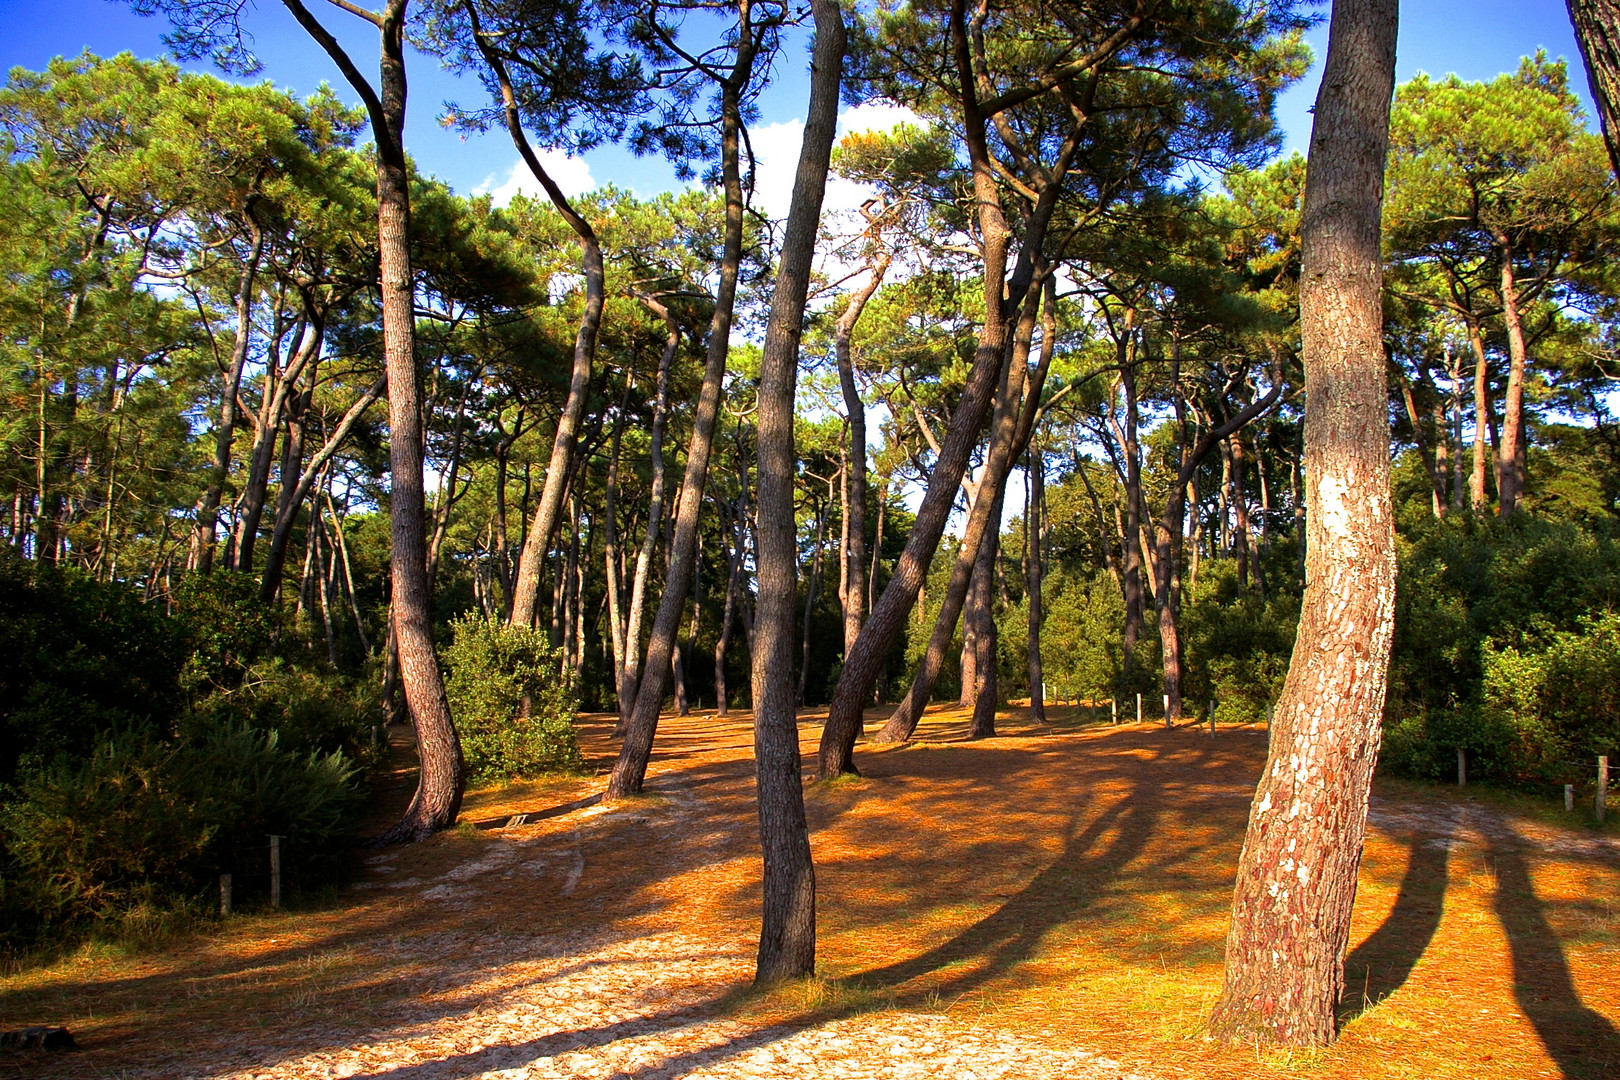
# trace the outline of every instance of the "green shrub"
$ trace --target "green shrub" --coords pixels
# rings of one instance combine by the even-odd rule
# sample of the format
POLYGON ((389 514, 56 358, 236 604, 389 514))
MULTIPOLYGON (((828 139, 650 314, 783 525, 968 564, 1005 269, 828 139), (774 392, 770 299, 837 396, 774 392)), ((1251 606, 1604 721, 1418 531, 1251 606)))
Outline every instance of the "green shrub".
POLYGON ((363 800, 349 763, 340 753, 299 755, 281 747, 275 732, 265 734, 234 727, 217 727, 168 744, 138 730, 105 735, 82 762, 46 768, 25 779, 0 818, 7 859, 4 888, 7 905, 27 910, 33 929, 115 918, 135 910, 183 907, 211 897, 219 873, 232 872, 240 895, 262 894, 268 888, 268 834, 283 835, 283 880, 289 892, 332 876, 355 833, 355 813, 363 800))
POLYGON ((452 621, 453 642, 443 653, 447 669, 446 690, 471 779, 513 779, 548 772, 582 770, 583 764, 572 722, 578 705, 574 689, 563 676, 559 652, 550 647, 543 632, 533 628, 516 628, 470 614, 452 621))
POLYGON ((235 690, 216 690, 197 705, 195 722, 207 729, 238 727, 262 733, 276 733, 281 747, 292 753, 340 753, 361 767, 374 764, 379 751, 378 728, 383 722, 380 702, 372 685, 324 672, 297 669, 279 659, 262 660, 245 669, 235 690))
POLYGON ((185 704, 178 677, 188 649, 181 624, 166 617, 160 607, 144 604, 138 589, 94 581, 75 571, 28 563, 8 553, 0 553, 0 786, 9 783, 18 775, 63 759, 82 760, 101 733, 112 728, 152 727, 176 716, 185 704))

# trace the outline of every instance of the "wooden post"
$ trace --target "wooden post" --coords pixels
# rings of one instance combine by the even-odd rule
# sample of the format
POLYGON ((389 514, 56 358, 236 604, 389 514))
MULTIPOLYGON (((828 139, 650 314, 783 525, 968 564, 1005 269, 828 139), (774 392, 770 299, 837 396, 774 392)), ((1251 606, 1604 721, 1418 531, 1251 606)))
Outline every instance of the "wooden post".
POLYGON ((1467 778, 1466 752, 1464 748, 1458 747, 1456 752, 1457 756, 1457 784, 1460 788, 1466 786, 1467 778))
POLYGON ((1136 695, 1136 717, 1139 724, 1143 721, 1142 695, 1139 691, 1136 695))
POLYGON ((1118 725, 1118 716, 1117 699, 1111 699, 1111 725, 1118 725))
POLYGON ((1163 710, 1164 726, 1167 731, 1171 728, 1171 720, 1169 714, 1169 697, 1167 693, 1163 697, 1163 710))
POLYGON ((1213 739, 1216 733, 1216 717, 1217 703, 1215 699, 1211 699, 1209 710, 1209 724, 1210 734, 1213 739))
POLYGON ((1598 757, 1597 786, 1595 800, 1596 820, 1600 825, 1605 821, 1609 772, 1608 771, 1608 758, 1605 754, 1598 757))
POLYGON ((220 904, 220 913, 222 917, 229 916, 232 912, 232 875, 228 873, 221 873, 219 882, 220 904))
POLYGON ((280 842, 282 837, 275 835, 270 835, 270 901, 272 908, 279 908, 281 904, 281 857, 280 842))
POLYGON ((1575 808, 1575 785, 1567 783, 1564 787, 1564 800, 1566 812, 1573 812, 1575 808))

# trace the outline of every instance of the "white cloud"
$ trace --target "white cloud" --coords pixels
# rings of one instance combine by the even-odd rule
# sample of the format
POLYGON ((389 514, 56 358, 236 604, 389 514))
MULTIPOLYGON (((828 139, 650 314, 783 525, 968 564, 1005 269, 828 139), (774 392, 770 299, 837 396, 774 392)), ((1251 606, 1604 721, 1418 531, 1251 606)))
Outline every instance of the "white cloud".
MULTIPOLYGON (((796 119, 761 126, 750 131, 750 139, 757 163, 755 206, 775 220, 785 218, 789 210, 793 182, 802 143, 804 125, 802 120, 796 119)), ((921 118, 909 108, 879 99, 846 109, 839 117, 838 138, 855 132, 886 131, 903 122, 922 124, 921 118)), ((828 215, 852 214, 875 193, 869 187, 834 176, 829 178, 824 203, 824 213, 828 215)))
MULTIPOLYGON (((536 152, 542 166, 567 198, 571 199, 594 190, 599 186, 592 176, 589 164, 584 159, 572 157, 561 151, 548 149, 536 152)), ((473 194, 490 194, 495 205, 501 207, 507 206, 518 193, 545 202, 547 197, 542 187, 524 162, 520 159, 513 164, 504 181, 497 183, 497 175, 491 175, 475 190, 473 194)))

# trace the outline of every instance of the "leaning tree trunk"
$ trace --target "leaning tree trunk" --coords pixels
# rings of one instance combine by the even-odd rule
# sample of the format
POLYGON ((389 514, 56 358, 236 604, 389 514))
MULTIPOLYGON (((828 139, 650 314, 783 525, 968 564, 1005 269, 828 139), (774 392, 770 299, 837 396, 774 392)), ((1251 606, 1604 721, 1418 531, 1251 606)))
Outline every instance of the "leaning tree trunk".
POLYGON ((992 419, 989 446, 978 492, 964 528, 962 539, 932 632, 910 690, 874 738, 879 743, 904 742, 910 738, 932 694, 951 637, 966 602, 981 545, 986 542, 987 530, 999 529, 999 517, 992 517, 996 502, 993 495, 1003 485, 1012 460, 1021 452, 1033 429, 1039 399, 1052 354, 1044 349, 1021 413, 1015 408, 1026 383, 1028 334, 1032 333, 1039 294, 1030 292, 1015 335, 1016 349, 1004 373, 992 419))
MULTIPOLYGON (((995 736, 995 712, 999 702, 998 631, 994 618, 994 593, 993 582, 999 553, 1000 529, 1006 489, 1004 476, 994 493, 990 516, 991 528, 981 541, 975 564, 973 590, 976 594, 972 614, 977 622, 974 638, 977 652, 975 660, 976 681, 972 706, 973 711, 968 738, 986 738, 995 736)), ((1025 407, 1034 410, 1035 404, 1032 400, 1025 407)))
POLYGON ((752 672, 758 809, 764 863, 762 924, 755 976, 756 986, 815 973, 815 886, 801 784, 801 758, 792 685, 797 543, 793 495, 796 460, 793 424, 798 355, 811 268, 836 121, 845 38, 841 9, 836 0, 814 0, 815 35, 811 99, 762 355, 758 405, 758 592, 752 672))
POLYGON ((1215 1036, 1233 1042, 1323 1046, 1334 1039, 1344 960, 1363 844, 1369 789, 1378 747, 1393 621, 1395 563, 1388 457, 1388 401, 1382 337, 1380 215, 1397 23, 1397 0, 1335 0, 1321 92, 1316 105, 1302 221, 1301 319, 1306 386, 1305 465, 1309 474, 1308 575, 1296 645, 1278 708, 1270 753, 1253 803, 1237 877, 1223 989, 1210 1024, 1215 1036))
POLYGON ((684 475, 676 508, 674 533, 669 545, 665 583, 651 631, 631 713, 624 727, 624 741, 604 795, 609 801, 639 794, 645 777, 685 598, 691 585, 699 519, 721 397, 742 251, 744 202, 740 166, 743 93, 752 74, 758 43, 745 5, 738 23, 733 69, 721 86, 722 133, 721 146, 725 223, 721 265, 709 335, 704 373, 694 416, 684 475))
POLYGON ((1565 0, 1587 70, 1589 85, 1596 102, 1602 130, 1615 175, 1620 179, 1620 3, 1615 0, 1565 0))

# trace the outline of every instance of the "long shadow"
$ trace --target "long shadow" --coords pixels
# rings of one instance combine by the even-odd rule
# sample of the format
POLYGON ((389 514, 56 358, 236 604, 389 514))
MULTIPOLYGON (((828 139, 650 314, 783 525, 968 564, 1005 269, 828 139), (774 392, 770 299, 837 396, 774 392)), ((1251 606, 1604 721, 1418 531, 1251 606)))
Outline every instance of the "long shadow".
POLYGON ((1363 1014, 1403 985, 1435 936, 1443 917, 1448 878, 1450 831, 1438 838, 1419 835, 1412 837, 1407 866, 1392 909, 1382 924, 1349 955, 1344 964, 1346 986, 1338 1013, 1341 1024, 1363 1014))
POLYGON ((354 1080, 421 1080, 445 1075, 447 1068, 455 1075, 470 1076, 527 1065, 540 1058, 601 1047, 621 1039, 668 1032, 701 1020, 703 1014, 713 1009, 719 999, 693 1006, 632 1018, 585 1030, 557 1032, 521 1043, 492 1046, 477 1051, 440 1057, 414 1064, 396 1066, 378 1071, 355 1074, 354 1080))
POLYGON ((974 960, 983 961, 931 988, 936 993, 958 995, 973 991, 1029 958, 1051 928, 1072 918, 1075 912, 1108 890, 1107 882, 1140 854, 1153 834, 1160 808, 1155 789, 1136 787, 1077 832, 1072 829, 1061 854, 1002 906, 943 943, 916 956, 854 975, 852 981, 867 987, 897 987, 919 977, 974 960), (1118 829, 1114 839, 1098 853, 1088 854, 1111 829, 1118 829))
POLYGON ((1496 867, 1495 911, 1509 941, 1514 977, 1514 993, 1522 1012, 1535 1028, 1548 1053, 1569 1080, 1596 1080, 1620 1075, 1620 1033, 1608 1019, 1584 1004, 1575 986, 1566 958, 1534 887, 1521 849, 1494 838, 1488 849, 1496 867))

